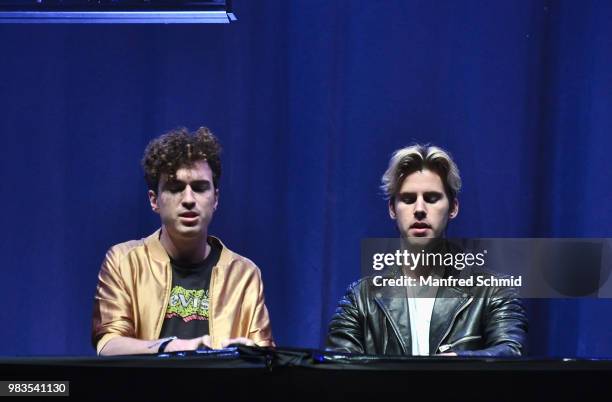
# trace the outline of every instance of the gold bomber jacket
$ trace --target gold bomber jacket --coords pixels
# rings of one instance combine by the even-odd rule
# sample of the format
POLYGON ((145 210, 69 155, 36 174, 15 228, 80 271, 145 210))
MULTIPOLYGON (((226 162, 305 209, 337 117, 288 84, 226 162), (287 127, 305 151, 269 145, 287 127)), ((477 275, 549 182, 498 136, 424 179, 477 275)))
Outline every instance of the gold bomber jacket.
MULTIPOLYGON (((98 354, 111 338, 121 336, 150 340, 159 339, 170 295, 172 282, 172 270, 169 257, 159 240, 160 229, 146 238, 117 244, 109 249, 100 270, 94 303, 92 337, 92 342, 98 354)), ((275 346, 272 336, 269 315, 264 301, 263 286, 259 269, 252 261, 231 251, 220 242, 222 249, 217 265, 212 270, 209 292, 210 296, 209 331, 213 348, 220 348, 223 340, 228 338, 245 337, 252 339, 259 347, 275 346)))

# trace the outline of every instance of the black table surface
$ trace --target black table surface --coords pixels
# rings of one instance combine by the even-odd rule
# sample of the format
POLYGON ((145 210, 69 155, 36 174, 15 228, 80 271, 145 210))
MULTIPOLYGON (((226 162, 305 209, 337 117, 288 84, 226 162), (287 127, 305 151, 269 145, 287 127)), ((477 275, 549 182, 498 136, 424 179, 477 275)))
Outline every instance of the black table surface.
POLYGON ((96 357, 0 357, 0 381, 70 381, 70 395, 74 398, 93 400, 131 400, 189 398, 200 395, 203 400, 291 400, 295 399, 324 400, 352 399, 362 397, 424 395, 426 400, 549 400, 554 392, 556 400, 612 400, 612 359, 540 358, 487 358, 363 356, 293 348, 264 349, 239 346, 220 350, 136 356, 96 357))

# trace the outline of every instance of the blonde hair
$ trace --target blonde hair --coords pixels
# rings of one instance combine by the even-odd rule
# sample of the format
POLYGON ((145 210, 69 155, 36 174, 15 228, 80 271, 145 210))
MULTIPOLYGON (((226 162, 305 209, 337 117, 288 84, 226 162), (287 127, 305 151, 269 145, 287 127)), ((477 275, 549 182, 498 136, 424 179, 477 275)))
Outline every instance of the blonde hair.
POLYGON ((457 196, 461 187, 461 180, 459 171, 457 166, 449 153, 441 148, 427 144, 423 145, 419 144, 415 144, 395 151, 390 160, 389 165, 382 177, 382 183, 381 188, 386 199, 393 200, 397 194, 405 177, 417 171, 428 169, 438 174, 441 178, 443 183, 448 197, 451 203, 457 196))

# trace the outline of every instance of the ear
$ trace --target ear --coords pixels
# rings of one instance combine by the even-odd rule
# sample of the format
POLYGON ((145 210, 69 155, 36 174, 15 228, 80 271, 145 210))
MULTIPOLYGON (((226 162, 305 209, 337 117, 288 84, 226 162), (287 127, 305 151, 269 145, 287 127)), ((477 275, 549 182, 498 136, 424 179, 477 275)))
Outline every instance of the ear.
POLYGON ((396 213, 395 209, 394 202, 393 198, 390 198, 388 204, 388 210, 390 218, 394 220, 396 219, 396 213))
POLYGON ((219 200, 219 189, 217 188, 215 189, 215 193, 214 210, 216 210, 217 209, 219 200))
POLYGON ((458 215, 459 209, 459 203, 458 198, 456 198, 454 199, 449 211, 449 219, 453 219, 458 215))
POLYGON ((159 213, 159 209, 157 201, 157 197, 156 193, 152 190, 148 190, 147 194, 149 199, 150 205, 153 211, 157 213, 159 213))

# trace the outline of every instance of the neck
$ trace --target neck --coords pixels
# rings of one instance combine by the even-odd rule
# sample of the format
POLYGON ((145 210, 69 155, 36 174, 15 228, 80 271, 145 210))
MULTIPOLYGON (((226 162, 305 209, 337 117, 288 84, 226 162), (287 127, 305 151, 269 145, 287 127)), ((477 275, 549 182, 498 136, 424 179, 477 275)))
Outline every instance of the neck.
POLYGON ((410 243, 406 238, 402 243, 402 249, 416 256, 415 259, 418 258, 416 262, 413 260, 410 268, 404 267, 403 269, 404 275, 418 278, 418 277, 431 275, 440 268, 435 265, 429 265, 438 262, 434 259, 431 259, 426 265, 424 259, 427 258, 427 254, 438 253, 444 254, 443 244, 444 246, 444 238, 433 238, 424 244, 418 244, 410 243))
POLYGON ((193 238, 175 238, 171 237, 166 229, 162 227, 160 238, 160 241, 163 247, 171 258, 176 261, 180 261, 190 263, 196 263, 202 261, 209 255, 211 247, 206 240, 207 238, 207 233, 203 233, 202 236, 198 236, 193 238))

